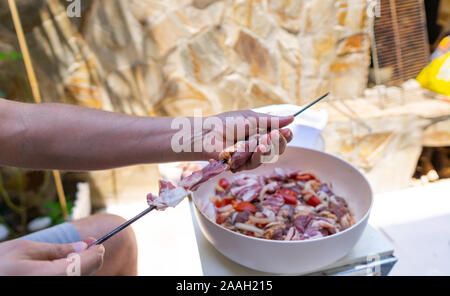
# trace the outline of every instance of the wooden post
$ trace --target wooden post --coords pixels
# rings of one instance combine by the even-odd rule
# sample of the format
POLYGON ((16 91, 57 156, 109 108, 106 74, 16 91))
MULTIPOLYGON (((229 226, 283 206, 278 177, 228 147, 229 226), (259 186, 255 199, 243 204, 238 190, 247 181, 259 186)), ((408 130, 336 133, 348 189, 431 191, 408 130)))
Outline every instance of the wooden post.
MULTIPOLYGON (((41 103, 42 101, 40 94, 39 87, 34 70, 28 48, 20 19, 15 0, 8 0, 9 5, 14 25, 18 39, 20 48, 23 56, 28 78, 30 83, 33 97, 35 103, 41 103)), ((55 182, 58 196, 64 218, 68 222, 69 218, 66 201, 61 179, 60 172, 54 169, 53 175, 55 182)))

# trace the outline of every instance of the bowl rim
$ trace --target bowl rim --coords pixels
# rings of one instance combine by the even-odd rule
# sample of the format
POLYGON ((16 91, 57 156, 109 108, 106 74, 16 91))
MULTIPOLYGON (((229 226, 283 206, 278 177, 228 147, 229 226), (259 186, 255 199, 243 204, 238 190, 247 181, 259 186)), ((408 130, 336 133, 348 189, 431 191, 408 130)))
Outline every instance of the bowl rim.
POLYGON ((192 199, 192 203, 194 204, 196 210, 208 221, 219 228, 235 235, 252 240, 263 242, 270 242, 282 244, 297 244, 313 242, 317 242, 323 240, 329 239, 336 238, 354 229, 367 220, 371 212, 373 206, 374 200, 374 193, 371 184, 363 173, 349 162, 335 155, 325 152, 317 150, 307 148, 290 146, 285 149, 299 149, 326 155, 335 159, 349 166, 359 174, 363 179, 368 186, 370 195, 370 204, 366 212, 360 220, 353 225, 343 231, 324 237, 310 239, 304 240, 291 241, 273 240, 263 238, 259 238, 246 235, 233 231, 222 226, 213 221, 202 212, 198 207, 194 197, 194 195, 192 199))

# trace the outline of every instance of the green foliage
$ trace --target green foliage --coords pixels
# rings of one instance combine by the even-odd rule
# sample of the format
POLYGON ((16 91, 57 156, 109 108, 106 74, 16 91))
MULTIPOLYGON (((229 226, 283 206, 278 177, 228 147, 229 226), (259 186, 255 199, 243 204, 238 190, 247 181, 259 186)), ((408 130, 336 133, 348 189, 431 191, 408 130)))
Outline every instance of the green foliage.
POLYGON ((23 55, 21 53, 13 51, 9 52, 11 53, 1 53, 0 51, 0 60, 9 60, 13 61, 14 60, 23 59, 23 55))
MULTIPOLYGON (((53 225, 57 225, 62 223, 65 222, 60 203, 56 201, 48 201, 43 204, 43 206, 49 213, 47 216, 51 218, 53 225)), ((67 209, 70 214, 74 205, 74 203, 68 200, 67 205, 67 209)))
MULTIPOLYGON (((15 61, 16 60, 21 60, 23 59, 23 55, 21 53, 14 51, 10 51, 12 52, 6 53, 0 52, 0 61, 5 60, 15 61)), ((6 94, 2 91, 0 89, 0 97, 6 98, 6 94)))

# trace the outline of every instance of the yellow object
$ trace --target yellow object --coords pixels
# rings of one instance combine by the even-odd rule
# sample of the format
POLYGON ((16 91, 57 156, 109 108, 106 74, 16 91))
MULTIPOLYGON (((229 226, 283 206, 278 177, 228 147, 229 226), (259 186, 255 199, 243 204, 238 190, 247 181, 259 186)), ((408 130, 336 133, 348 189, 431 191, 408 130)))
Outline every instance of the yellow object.
POLYGON ((446 36, 440 43, 435 53, 437 57, 431 61, 431 62, 428 66, 424 68, 417 78, 417 80, 423 87, 444 95, 450 96, 450 36, 446 36))
POLYGON ((417 78, 417 80, 423 87, 431 90, 437 93, 444 94, 442 95, 450 96, 450 52, 447 53, 434 60, 426 67, 422 71, 417 78))

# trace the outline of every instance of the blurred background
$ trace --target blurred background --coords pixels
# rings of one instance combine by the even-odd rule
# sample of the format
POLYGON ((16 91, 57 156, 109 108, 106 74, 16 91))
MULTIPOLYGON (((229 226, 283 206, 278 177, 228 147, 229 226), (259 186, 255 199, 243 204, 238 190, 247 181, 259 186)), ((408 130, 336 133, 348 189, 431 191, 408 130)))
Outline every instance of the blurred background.
MULTIPOLYGON (((44 103, 59 102, 143 116, 191 116, 194 108, 201 108, 205 115, 240 109, 247 109, 276 104, 305 105, 326 92, 331 91, 331 98, 312 109, 326 111, 328 123, 321 131, 322 149, 342 157, 365 172, 378 194, 428 185, 434 182, 447 182, 450 177, 450 84, 436 80, 439 71, 449 71, 450 62, 433 66, 433 61, 448 56, 449 41, 443 38, 450 34, 450 0, 444 0, 288 0, 102 0, 82 1, 44 0, 16 0, 44 103)), ((54 182, 49 172, 31 172, 3 167, 0 172, 0 224, 5 228, 3 239, 16 237, 63 221, 62 210, 57 198, 54 182)), ((161 172, 157 165, 144 165, 114 170, 89 173, 62 172, 62 179, 72 218, 80 218, 94 212, 137 201, 144 202, 145 193, 156 191, 161 172)), ((12 100, 34 102, 7 1, 0 1, 0 97, 12 100)))

